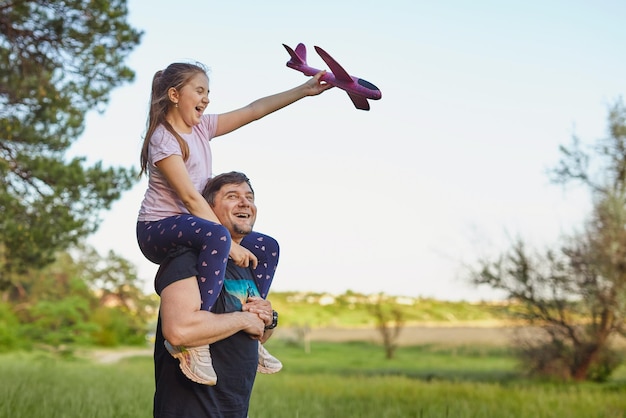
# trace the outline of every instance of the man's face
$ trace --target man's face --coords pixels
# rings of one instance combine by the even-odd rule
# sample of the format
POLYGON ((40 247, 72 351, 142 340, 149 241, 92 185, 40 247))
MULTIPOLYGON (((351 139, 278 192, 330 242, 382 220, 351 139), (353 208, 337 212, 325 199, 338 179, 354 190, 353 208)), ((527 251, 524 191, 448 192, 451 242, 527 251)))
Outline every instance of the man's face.
POLYGON ((220 221, 230 232, 233 240, 237 242, 252 231, 256 218, 257 209, 254 202, 254 195, 251 189, 247 183, 244 182, 240 184, 227 184, 222 187, 215 197, 213 210, 220 221))

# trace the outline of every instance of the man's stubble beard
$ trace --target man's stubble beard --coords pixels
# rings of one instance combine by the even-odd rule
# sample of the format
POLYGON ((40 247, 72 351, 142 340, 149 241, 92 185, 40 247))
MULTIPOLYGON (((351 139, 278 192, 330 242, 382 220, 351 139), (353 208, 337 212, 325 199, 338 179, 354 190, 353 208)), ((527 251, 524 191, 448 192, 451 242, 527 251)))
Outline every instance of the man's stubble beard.
POLYGON ((238 226, 240 225, 235 224, 234 226, 233 224, 233 230, 236 234, 240 235, 245 236, 251 233, 253 229, 253 226, 248 227, 245 229, 244 229, 238 226))

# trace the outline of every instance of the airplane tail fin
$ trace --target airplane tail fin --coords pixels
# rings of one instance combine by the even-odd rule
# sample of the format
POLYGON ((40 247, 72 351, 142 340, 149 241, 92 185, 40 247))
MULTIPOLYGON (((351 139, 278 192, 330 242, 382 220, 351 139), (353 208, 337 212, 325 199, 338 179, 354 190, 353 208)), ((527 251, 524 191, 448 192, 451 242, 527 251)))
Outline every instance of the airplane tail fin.
POLYGON ((368 101, 365 97, 348 92, 348 95, 353 103, 357 109, 368 111, 370 110, 370 106, 368 101))
POLYGON ((304 44, 300 43, 296 47, 295 51, 290 47, 284 44, 283 45, 291 57, 291 59, 287 64, 305 65, 307 64, 306 59, 306 48, 304 44))

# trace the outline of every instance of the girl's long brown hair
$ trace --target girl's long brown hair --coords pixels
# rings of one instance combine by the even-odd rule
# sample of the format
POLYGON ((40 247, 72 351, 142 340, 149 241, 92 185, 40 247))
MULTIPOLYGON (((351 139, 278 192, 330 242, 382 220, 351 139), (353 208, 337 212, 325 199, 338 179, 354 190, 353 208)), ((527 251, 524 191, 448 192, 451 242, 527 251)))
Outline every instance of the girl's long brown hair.
POLYGON ((147 170, 150 138, 161 123, 177 140, 181 149, 183 159, 187 160, 189 153, 189 149, 187 144, 166 119, 166 117, 169 107, 173 105, 170 101, 168 93, 169 89, 173 88, 179 91, 187 84, 192 77, 199 73, 207 74, 206 68, 200 64, 178 63, 172 63, 164 70, 157 71, 153 77, 151 97, 146 134, 143 141, 142 149, 140 159, 140 178, 147 170))

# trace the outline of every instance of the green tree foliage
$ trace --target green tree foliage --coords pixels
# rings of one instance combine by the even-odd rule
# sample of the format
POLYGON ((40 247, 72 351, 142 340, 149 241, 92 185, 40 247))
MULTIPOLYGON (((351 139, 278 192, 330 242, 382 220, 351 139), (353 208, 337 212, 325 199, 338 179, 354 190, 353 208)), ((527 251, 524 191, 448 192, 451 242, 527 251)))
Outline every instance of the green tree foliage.
POLYGON ((518 315, 543 331, 543 335, 529 335, 519 341, 520 355, 528 370, 541 374, 576 380, 602 380, 607 378, 620 361, 610 347, 611 336, 624 333, 626 313, 626 110, 620 99, 610 108, 608 120, 608 136, 587 149, 575 136, 570 147, 561 146, 562 158, 558 166, 551 172, 553 182, 564 185, 573 182, 580 182, 590 190, 594 208, 582 230, 567 237, 558 250, 548 250, 543 254, 529 250, 520 238, 509 251, 495 260, 481 260, 479 269, 472 273, 473 282, 504 291, 510 299, 520 303, 516 309, 518 315))
POLYGON ((0 285, 5 289, 20 285, 15 279, 29 269, 41 267, 51 262, 55 253, 66 249, 97 229, 99 222, 98 211, 109 208, 122 192, 130 188, 137 177, 134 169, 104 167, 101 161, 87 167, 84 157, 65 159, 65 153, 84 130, 85 116, 89 110, 102 110, 112 89, 134 79, 134 72, 122 63, 140 40, 141 34, 127 23, 126 0, 9 0, 0 2, 0 285))
POLYGON ((80 344, 92 344, 112 346, 123 344, 138 344, 146 342, 147 325, 155 315, 157 302, 155 297, 143 295, 134 265, 111 251, 104 258, 91 248, 81 248, 72 255, 68 253, 57 254, 56 261, 42 269, 35 270, 20 278, 27 296, 12 303, 0 303, 0 324, 7 324, 7 332, 0 332, 0 348, 5 344, 10 347, 41 345, 55 349, 80 344))
POLYGON ((155 315, 157 302, 155 298, 144 295, 140 285, 135 266, 127 260, 111 250, 104 259, 91 248, 83 248, 77 261, 77 265, 90 289, 94 289, 97 297, 97 308, 91 315, 92 320, 99 325, 99 331, 93 334, 94 342, 101 345, 136 344, 145 342, 146 330, 146 325, 155 315))

